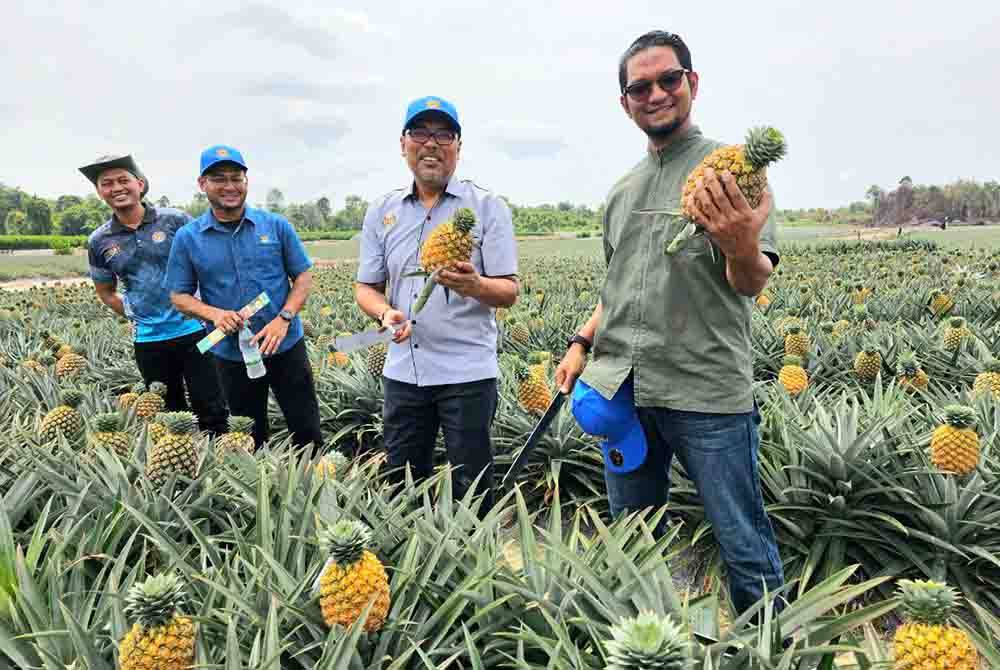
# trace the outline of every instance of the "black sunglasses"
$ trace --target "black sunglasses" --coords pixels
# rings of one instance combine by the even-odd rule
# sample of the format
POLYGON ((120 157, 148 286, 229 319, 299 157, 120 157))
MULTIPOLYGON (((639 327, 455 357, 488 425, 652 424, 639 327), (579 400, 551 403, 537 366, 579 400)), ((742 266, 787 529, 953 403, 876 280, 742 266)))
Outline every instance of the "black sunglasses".
POLYGON ((644 102, 651 96, 653 84, 655 83, 666 92, 671 93, 677 90, 685 77, 690 71, 686 69, 675 69, 668 70, 659 75, 654 81, 642 80, 633 83, 627 86, 623 89, 623 93, 636 102, 644 102))
POLYGON ((420 144, 425 144, 433 137, 438 145, 443 146, 449 145, 457 138, 457 133, 452 130, 432 130, 424 128, 414 128, 406 131, 410 138, 414 141, 420 144))

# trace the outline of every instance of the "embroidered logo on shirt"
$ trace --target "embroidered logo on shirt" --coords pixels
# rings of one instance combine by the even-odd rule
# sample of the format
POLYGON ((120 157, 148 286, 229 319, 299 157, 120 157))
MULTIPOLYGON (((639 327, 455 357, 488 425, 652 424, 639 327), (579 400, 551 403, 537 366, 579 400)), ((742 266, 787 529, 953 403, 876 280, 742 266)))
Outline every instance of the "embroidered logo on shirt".
POLYGON ((166 239, 166 233, 163 231, 157 231, 152 234, 151 238, 153 242, 158 244, 164 242, 166 239))
POLYGON ((121 250, 119 246, 115 245, 105 250, 104 254, 106 262, 115 257, 121 250))
POLYGON ((395 215, 390 213, 385 215, 383 219, 383 223, 385 227, 390 227, 395 224, 397 220, 395 215))
POLYGON ((264 234, 259 236, 259 241, 262 243, 266 244, 270 242, 270 239, 268 235, 264 234))

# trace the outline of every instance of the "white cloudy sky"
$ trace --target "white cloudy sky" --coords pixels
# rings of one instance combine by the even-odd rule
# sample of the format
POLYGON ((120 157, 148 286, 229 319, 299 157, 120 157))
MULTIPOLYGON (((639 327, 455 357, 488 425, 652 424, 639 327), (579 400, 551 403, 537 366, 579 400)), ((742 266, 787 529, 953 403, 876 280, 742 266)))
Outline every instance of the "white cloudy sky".
POLYGON ((410 180, 397 145, 405 102, 426 93, 450 98, 457 104, 466 131, 459 173, 526 205, 564 200, 598 205, 615 179, 641 157, 645 140, 619 109, 616 70, 619 54, 635 36, 651 28, 673 29, 688 40, 702 84, 693 117, 707 135, 736 143, 750 124, 771 123, 785 131, 791 151, 770 173, 780 207, 836 206, 862 197, 869 183, 890 187, 905 173, 919 183, 941 183, 959 178, 1000 179, 1000 3, 983 1, 730 2, 474 0, 303 2, 227 2, 111 0, 32 2, 0 0, 3 47, 0 51, 0 181, 46 196, 89 191, 75 167, 111 150, 132 151, 151 178, 153 195, 184 201, 192 196, 200 148, 219 141, 241 147, 251 167, 251 201, 262 201, 266 190, 275 185, 294 201, 328 195, 338 207, 349 192, 371 199, 410 180))

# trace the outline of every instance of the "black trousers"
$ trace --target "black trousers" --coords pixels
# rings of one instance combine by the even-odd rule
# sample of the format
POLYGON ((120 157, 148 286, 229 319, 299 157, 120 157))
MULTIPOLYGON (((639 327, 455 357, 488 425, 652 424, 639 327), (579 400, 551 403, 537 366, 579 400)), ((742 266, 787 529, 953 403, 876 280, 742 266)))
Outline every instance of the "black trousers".
POLYGON ((323 441, 319 411, 313 376, 306 349, 305 338, 286 351, 262 359, 268 374, 256 379, 249 379, 244 362, 217 359, 225 393, 232 415, 252 417, 255 422, 253 434, 256 447, 260 447, 270 436, 270 428, 267 414, 269 391, 273 392, 285 418, 295 446, 302 447, 312 443, 314 455, 323 447, 323 441))
POLYGON ((167 411, 192 411, 197 415, 200 429, 213 434, 221 434, 227 432, 227 413, 214 356, 200 354, 195 345, 207 334, 202 330, 191 334, 168 340, 151 342, 135 342, 134 349, 136 364, 147 386, 156 381, 166 384, 167 390, 165 401, 167 411), (190 408, 185 396, 185 384, 190 398, 190 408))
POLYGON ((456 499, 465 496, 476 477, 483 473, 474 495, 484 495, 480 508, 480 517, 484 516, 494 505, 493 480, 494 466, 490 431, 498 403, 497 379, 489 379, 472 382, 421 387, 383 377, 384 400, 383 417, 389 481, 396 483, 405 479, 404 467, 408 462, 415 481, 433 474, 433 454, 439 428, 443 429, 447 458, 452 468, 453 494, 456 499))

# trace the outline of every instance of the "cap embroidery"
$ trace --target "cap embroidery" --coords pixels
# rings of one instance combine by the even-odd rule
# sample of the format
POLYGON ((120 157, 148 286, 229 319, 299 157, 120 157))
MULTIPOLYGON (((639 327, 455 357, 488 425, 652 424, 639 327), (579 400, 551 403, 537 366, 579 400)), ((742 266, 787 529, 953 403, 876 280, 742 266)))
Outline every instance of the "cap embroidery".
POLYGON ((229 154, 228 150, 224 148, 218 148, 215 153, 217 157, 221 157, 220 158, 228 156, 229 154))
POLYGON ((430 99, 424 104, 428 108, 435 109, 440 108, 441 104, 438 100, 434 99, 430 99))

